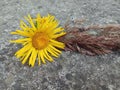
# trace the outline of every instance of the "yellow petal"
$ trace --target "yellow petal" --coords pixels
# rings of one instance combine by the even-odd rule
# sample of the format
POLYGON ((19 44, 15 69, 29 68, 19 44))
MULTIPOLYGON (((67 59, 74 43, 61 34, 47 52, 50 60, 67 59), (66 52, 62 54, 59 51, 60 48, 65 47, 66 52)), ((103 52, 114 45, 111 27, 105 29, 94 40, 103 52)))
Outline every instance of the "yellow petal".
POLYGON ((33 48, 32 47, 32 52, 30 57, 29 64, 30 65, 33 67, 34 66, 37 55, 37 51, 33 48))
POLYGON ((58 29, 57 27, 54 31, 54 34, 58 33, 63 32, 64 29, 60 27, 58 29))
POLYGON ((48 46, 56 52, 60 53, 62 52, 51 45, 48 46))
POLYGON ((33 67, 35 63, 35 61, 37 57, 37 50, 34 49, 33 54, 33 59, 31 64, 32 66, 33 67))
POLYGON ((29 16, 24 18, 29 22, 33 29, 34 30, 36 30, 36 28, 32 19, 30 15, 27 15, 29 16))
POLYGON ((45 48, 44 53, 45 57, 48 61, 53 62, 53 61, 52 57, 48 54, 47 50, 45 48))
POLYGON ((22 56, 32 47, 31 44, 28 44, 26 45, 15 53, 15 55, 18 57, 16 58, 20 58, 22 56))
POLYGON ((31 33, 25 32, 26 31, 16 30, 15 32, 11 32, 11 34, 21 35, 22 36, 31 37, 32 36, 31 33))
POLYGON ((9 42, 14 43, 19 43, 30 42, 31 40, 31 38, 23 38, 21 39, 16 40, 12 40, 9 42))
POLYGON ((63 33, 53 35, 52 39, 53 38, 55 39, 62 36, 66 34, 66 32, 61 32, 63 33))
POLYGON ((64 43, 56 41, 57 40, 51 40, 53 39, 49 40, 52 42, 50 44, 54 46, 59 48, 64 49, 65 46, 64 43))
POLYGON ((40 57, 42 62, 45 64, 47 62, 45 62, 43 50, 40 50, 38 53, 39 57, 40 57))
POLYGON ((58 57, 58 53, 53 50, 54 49, 48 48, 47 51, 52 55, 55 57, 58 57))
POLYGON ((22 64, 24 64, 27 60, 31 54, 32 50, 31 48, 26 54, 24 60, 23 58, 22 64))
POLYGON ((25 28, 29 28, 21 19, 20 24, 21 29, 26 30, 28 30, 25 28))

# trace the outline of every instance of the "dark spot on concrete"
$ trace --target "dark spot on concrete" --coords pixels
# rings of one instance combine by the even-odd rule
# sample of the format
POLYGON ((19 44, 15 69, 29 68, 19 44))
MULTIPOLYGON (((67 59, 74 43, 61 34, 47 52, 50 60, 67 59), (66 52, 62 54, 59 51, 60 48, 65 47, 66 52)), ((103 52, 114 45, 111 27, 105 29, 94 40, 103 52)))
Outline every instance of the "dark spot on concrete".
POLYGON ((57 70, 61 70, 63 68, 62 65, 58 64, 56 68, 57 70))
POLYGON ((48 81, 46 78, 43 78, 41 83, 44 83, 48 81))
POLYGON ((102 90, 110 90, 105 86, 107 85, 103 85, 101 86, 102 90))
POLYGON ((72 74, 68 73, 67 75, 66 73, 66 79, 68 80, 72 80, 73 78, 72 74))
MULTIPOLYGON (((85 82, 87 79, 87 74, 84 74, 76 72, 74 78, 76 81, 81 81, 85 82)), ((85 73, 85 72, 84 71, 84 73, 85 73)))
POLYGON ((48 70, 50 73, 55 73, 55 71, 58 71, 62 69, 62 66, 60 64, 54 65, 53 63, 53 66, 49 67, 48 70))
POLYGON ((38 6, 38 9, 41 9, 42 7, 43 6, 38 6))
POLYGON ((47 88, 48 86, 43 84, 41 88, 41 90, 49 90, 47 88))
POLYGON ((69 90, 69 86, 66 84, 65 83, 63 80, 59 79, 57 81, 57 88, 58 86, 57 90, 69 90))
POLYGON ((2 61, 6 60, 6 57, 4 56, 0 56, 0 61, 2 61))
POLYGON ((82 90, 81 87, 82 86, 78 83, 74 84, 76 85, 73 85, 74 90, 82 90))
POLYGON ((7 48, 3 48, 0 52, 0 56, 1 55, 7 54, 9 50, 7 48))

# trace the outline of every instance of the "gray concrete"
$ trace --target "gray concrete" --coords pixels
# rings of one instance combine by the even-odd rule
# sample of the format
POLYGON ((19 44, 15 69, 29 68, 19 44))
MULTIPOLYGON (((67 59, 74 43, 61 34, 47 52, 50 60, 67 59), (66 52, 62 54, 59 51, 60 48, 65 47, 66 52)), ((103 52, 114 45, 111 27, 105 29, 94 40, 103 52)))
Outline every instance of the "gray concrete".
POLYGON ((83 25, 100 24, 110 24, 114 23, 115 24, 119 23, 120 25, 120 0, 0 0, 0 90, 120 90, 120 54, 118 53, 114 53, 101 56, 97 56, 93 57, 79 54, 74 52, 63 52, 60 56, 60 57, 55 59, 55 62, 51 63, 47 63, 46 65, 38 66, 37 65, 33 68, 30 68, 30 67, 26 65, 22 65, 20 61, 14 56, 15 51, 16 51, 21 47, 18 45, 8 43, 10 39, 15 39, 19 36, 16 36, 10 35, 10 32, 19 29, 19 21, 21 18, 22 20, 24 15, 30 14, 34 16, 38 13, 42 13, 40 14, 45 15, 48 13, 52 14, 56 16, 56 18, 60 20, 62 27, 66 22, 68 20, 81 19, 85 17, 86 21, 83 25))

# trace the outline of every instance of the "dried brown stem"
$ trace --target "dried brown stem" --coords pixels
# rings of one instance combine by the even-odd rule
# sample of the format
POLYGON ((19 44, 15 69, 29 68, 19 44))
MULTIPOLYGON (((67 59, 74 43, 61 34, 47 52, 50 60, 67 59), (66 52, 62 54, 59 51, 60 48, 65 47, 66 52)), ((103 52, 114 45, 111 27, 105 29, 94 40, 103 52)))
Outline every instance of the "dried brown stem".
POLYGON ((83 27, 70 27, 68 28, 67 26, 67 34, 57 39, 60 41, 64 43, 65 43, 66 47, 65 46, 65 51, 74 51, 79 52, 85 54, 92 55, 96 55, 108 53, 115 50, 119 50, 120 48, 120 25, 108 25, 104 26, 94 25, 93 26, 83 27), (97 35, 93 35, 89 34, 88 30, 89 31, 91 30, 98 30, 101 32, 97 35))

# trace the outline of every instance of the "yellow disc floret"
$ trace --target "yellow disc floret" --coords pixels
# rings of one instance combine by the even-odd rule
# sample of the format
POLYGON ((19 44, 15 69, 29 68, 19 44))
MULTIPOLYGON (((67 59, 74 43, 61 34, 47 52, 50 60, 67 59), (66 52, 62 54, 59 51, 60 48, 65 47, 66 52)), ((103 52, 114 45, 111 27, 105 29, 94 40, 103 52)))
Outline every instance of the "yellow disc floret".
POLYGON ((39 50, 44 49, 46 46, 47 48, 47 46, 49 42, 49 38, 46 34, 41 32, 37 32, 32 38, 32 43, 33 47, 39 50))

